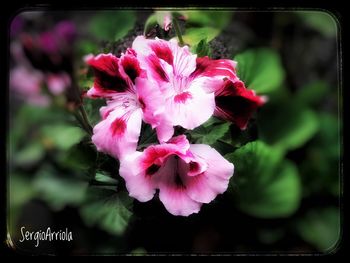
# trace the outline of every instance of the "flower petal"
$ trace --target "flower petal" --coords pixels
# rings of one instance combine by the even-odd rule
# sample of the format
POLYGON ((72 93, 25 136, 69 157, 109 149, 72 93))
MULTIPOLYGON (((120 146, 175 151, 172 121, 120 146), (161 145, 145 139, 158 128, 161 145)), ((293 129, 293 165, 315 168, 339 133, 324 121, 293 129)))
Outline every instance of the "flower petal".
POLYGON ((152 199, 155 193, 155 184, 151 176, 147 176, 140 163, 141 158, 144 153, 138 152, 134 152, 121 160, 119 173, 124 179, 126 183, 126 187, 128 191, 130 196, 136 199, 141 202, 146 202, 152 199))
POLYGON ((202 124, 210 118, 214 111, 215 107, 214 93, 207 93, 202 89, 194 85, 190 85, 192 86, 186 91, 185 96, 183 93, 167 99, 165 112, 169 115, 169 117, 172 121, 174 126, 179 125, 187 129, 193 129, 197 127, 202 124))
POLYGON ((158 175, 161 179, 159 185, 159 197, 161 201, 169 212, 174 215, 187 216, 194 213, 198 213, 202 204, 190 198, 187 194, 185 187, 181 184, 182 176, 182 170, 178 171, 177 165, 177 161, 174 156, 168 159, 165 166, 161 169, 158 175), (176 182, 179 180, 181 182, 176 182))
POLYGON ((119 59, 111 54, 101 54, 95 57, 92 56, 87 59, 87 64, 93 68, 95 76, 94 82, 94 86, 87 92, 87 96, 92 97, 103 97, 108 98, 112 97, 116 93, 125 91, 128 89, 129 85, 126 80, 122 76, 119 70, 119 59))
POLYGON ((186 188, 187 194, 194 200, 198 202, 207 203, 211 202, 217 195, 222 193, 226 191, 229 183, 229 179, 231 178, 233 174, 234 168, 233 164, 229 162, 223 157, 214 149, 207 145, 201 144, 191 144, 190 151, 192 152, 196 159, 206 163, 207 167, 205 171, 195 176, 188 176, 184 177, 186 188))
POLYGON ((262 106, 266 102, 264 97, 257 96, 253 90, 246 89, 242 81, 235 81, 227 80, 220 90, 215 91, 215 97, 216 107, 214 115, 223 119, 233 122, 241 129, 245 129, 247 126, 249 120, 258 107, 262 106))
POLYGON ((136 151, 136 149, 140 132, 142 120, 142 114, 141 110, 133 107, 126 108, 122 106, 118 106, 112 111, 107 114, 105 112, 105 119, 96 125, 93 130, 92 142, 96 145, 98 151, 104 152, 109 154, 116 158, 122 159, 126 155, 136 151))

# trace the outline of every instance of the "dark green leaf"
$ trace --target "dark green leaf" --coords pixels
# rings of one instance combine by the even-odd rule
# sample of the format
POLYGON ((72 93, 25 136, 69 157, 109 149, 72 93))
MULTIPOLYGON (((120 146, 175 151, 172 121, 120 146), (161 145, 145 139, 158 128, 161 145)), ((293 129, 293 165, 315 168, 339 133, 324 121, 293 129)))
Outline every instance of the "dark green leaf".
POLYGON ((81 141, 81 140, 86 134, 83 130, 77 127, 71 126, 67 124, 54 124, 52 125, 46 125, 42 127, 41 131, 44 137, 52 141, 55 147, 61 150, 67 150, 75 144, 81 141))
POLYGON ((96 153, 92 147, 92 146, 87 144, 87 142, 85 142, 73 146, 67 151, 65 152, 61 158, 61 162, 63 166, 68 167, 72 169, 79 170, 84 170, 88 169, 94 165, 95 165, 96 157, 96 153))
POLYGON ((321 102, 329 91, 329 87, 328 87, 327 83, 326 83, 322 81, 316 81, 304 86, 299 89, 296 95, 296 100, 306 105, 315 105, 321 102))
POLYGON ((221 30, 225 28, 229 23, 231 19, 232 15, 232 11, 227 11, 207 10, 186 10, 188 11, 184 11, 180 12, 186 17, 186 22, 189 28, 194 26, 201 27, 210 27, 215 28, 221 30))
POLYGON ((47 202, 53 209, 58 210, 62 209, 65 205, 80 205, 85 197, 87 187, 88 183, 78 179, 66 177, 62 175, 56 174, 51 168, 44 166, 39 172, 33 182, 33 186, 39 197, 47 202))
POLYGON ((136 16, 134 11, 128 10, 119 10, 117 11, 105 11, 99 12, 94 16, 89 24, 89 28, 91 33, 95 36, 102 40, 116 41, 126 36, 129 31, 133 28, 136 21, 136 16))
POLYGON ((199 43, 192 48, 193 53, 197 54, 198 57, 210 56, 211 52, 210 47, 206 39, 202 39, 199 43))
POLYGON ((101 173, 96 173, 95 178, 96 181, 99 182, 113 185, 117 185, 117 180, 109 176, 105 175, 101 173))
POLYGON ((340 214, 339 209, 332 207, 309 211, 297 224, 297 228, 299 233, 303 239, 316 247, 319 251, 324 252, 330 252, 335 249, 338 244, 340 240, 340 235, 341 231, 340 226, 340 214))
POLYGON ((28 141, 30 142, 26 145, 19 151, 14 155, 14 161, 17 165, 24 166, 30 165, 36 163, 42 159, 44 157, 45 153, 44 146, 38 141, 28 141))
POLYGON ((330 37, 332 37, 336 35, 337 29, 337 23, 334 17, 330 14, 324 11, 297 11, 296 13, 304 22, 305 23, 312 28, 320 32, 324 35, 330 37))
POLYGON ((96 187, 90 187, 89 190, 89 197, 87 200, 85 205, 81 207, 80 212, 81 216, 88 226, 92 226, 97 225, 102 229, 112 234, 119 235, 123 233, 128 225, 130 219, 132 215, 131 211, 132 199, 125 193, 116 193, 114 190, 100 189, 96 187))
POLYGON ((144 30, 144 35, 146 35, 152 31, 152 29, 153 29, 157 26, 158 22, 157 23, 157 18, 156 14, 153 14, 149 16, 145 23, 144 30))
POLYGON ((314 112, 304 107, 295 100, 281 100, 274 104, 267 104, 262 108, 258 114, 258 125, 259 135, 262 140, 270 144, 285 150, 290 150, 298 148, 302 146, 310 139, 314 136, 318 129, 319 125, 317 117, 314 112))
POLYGON ((251 215, 262 218, 269 218, 288 217, 298 208, 300 200, 300 184, 297 170, 294 164, 286 160, 282 161, 282 153, 278 150, 270 147, 260 141, 256 141, 247 144, 234 152, 234 153, 224 156, 235 165, 235 171, 233 179, 230 183, 230 190, 236 194, 236 200, 240 209, 251 215))
POLYGON ((271 92, 280 87, 284 79, 285 73, 283 69, 279 55, 276 51, 266 48, 257 49, 249 50, 235 56, 234 60, 238 62, 237 67, 238 75, 245 83, 248 88, 254 90, 259 94, 265 94, 271 92))
POLYGON ((203 27, 199 28, 188 28, 183 36, 183 39, 185 43, 191 46, 196 45, 203 39, 207 39, 207 41, 210 41, 216 37, 220 32, 221 31, 217 29, 212 27, 203 27))
POLYGON ((229 128, 230 124, 226 122, 227 123, 222 123, 205 127, 204 124, 190 132, 191 136, 196 142, 197 143, 209 144, 210 145, 214 143, 225 135, 229 130, 229 128))

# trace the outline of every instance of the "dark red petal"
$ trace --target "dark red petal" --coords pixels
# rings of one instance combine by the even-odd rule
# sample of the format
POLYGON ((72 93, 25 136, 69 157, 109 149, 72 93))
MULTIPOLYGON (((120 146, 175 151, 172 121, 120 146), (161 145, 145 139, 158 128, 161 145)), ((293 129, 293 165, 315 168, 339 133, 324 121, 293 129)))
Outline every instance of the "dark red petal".
POLYGON ((258 107, 262 106, 265 102, 263 98, 259 96, 255 95, 254 91, 245 88, 244 83, 240 81, 234 82, 227 80, 224 85, 222 89, 218 90, 215 94, 216 95, 215 99, 216 105, 215 115, 222 118, 235 123, 240 129, 245 129, 249 120, 258 107))
POLYGON ((228 78, 235 79, 236 77, 235 72, 236 74, 235 69, 232 61, 227 59, 223 59, 213 60, 206 56, 207 57, 200 57, 196 59, 196 67, 195 71, 191 74, 191 77, 206 76, 210 77, 221 76, 228 78))
POLYGON ((121 136, 125 133, 126 129, 126 124, 125 120, 121 118, 117 118, 112 122, 110 127, 112 134, 113 137, 116 136, 120 137, 121 136))
POLYGON ((172 52, 167 43, 166 43, 162 41, 158 41, 156 42, 152 42, 150 46, 151 48, 155 53, 158 58, 162 59, 170 65, 173 65, 173 56, 172 52))
POLYGON ((149 175, 150 176, 154 174, 159 170, 161 166, 159 165, 153 164, 147 168, 146 171, 146 175, 149 175))
POLYGON ((121 59, 121 64, 125 73, 127 74, 131 81, 135 84, 135 80, 141 73, 141 69, 139 63, 137 59, 132 53, 133 52, 129 50, 128 54, 124 55, 121 59))
POLYGON ((87 61, 88 65, 91 66, 94 71, 95 77, 94 84, 95 89, 110 90, 121 92, 125 91, 128 87, 128 85, 124 78, 120 74, 118 65, 119 59, 112 55, 99 55, 99 56, 92 58, 87 61))

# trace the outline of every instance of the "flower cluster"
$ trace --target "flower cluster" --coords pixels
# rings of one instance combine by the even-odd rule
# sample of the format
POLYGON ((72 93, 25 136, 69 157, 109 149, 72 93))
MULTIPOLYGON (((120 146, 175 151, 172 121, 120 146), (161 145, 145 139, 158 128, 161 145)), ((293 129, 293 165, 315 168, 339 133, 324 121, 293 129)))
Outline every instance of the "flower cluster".
POLYGON ((246 128, 249 119, 254 111, 265 102, 263 98, 255 95, 252 90, 248 90, 235 73, 236 62, 226 59, 213 60, 207 57, 198 57, 190 52, 187 46, 181 47, 174 41, 167 41, 159 39, 148 39, 139 35, 129 49, 119 57, 110 54, 90 55, 85 59, 94 72, 94 86, 85 94, 91 98, 106 98, 106 105, 100 109, 102 120, 94 127, 92 139, 98 150, 107 153, 120 160, 120 175, 125 179, 127 189, 131 196, 142 202, 150 201, 159 189, 159 197, 167 210, 172 214, 186 216, 199 211, 202 204, 211 202, 217 195, 226 191, 230 178, 233 174, 234 166, 208 145, 200 144, 190 144, 185 135, 174 136, 174 126, 192 130, 205 122, 213 115, 232 122, 242 129, 246 128), (159 144, 150 146, 142 152, 137 150, 142 121, 151 125, 156 131, 159 144))
MULTIPOLYGON (((72 65, 72 45, 76 36, 76 30, 74 24, 69 21, 61 21, 48 31, 42 32, 38 34, 31 34, 17 30, 12 30, 11 33, 16 40, 11 44, 11 52, 16 64, 11 71, 10 76, 10 86, 17 96, 29 103, 40 106, 47 106, 50 102, 50 97, 45 94, 42 90, 42 86, 47 86, 49 94, 56 95, 62 94, 71 84, 72 65)), ((16 21, 21 21, 19 16, 16 21)))

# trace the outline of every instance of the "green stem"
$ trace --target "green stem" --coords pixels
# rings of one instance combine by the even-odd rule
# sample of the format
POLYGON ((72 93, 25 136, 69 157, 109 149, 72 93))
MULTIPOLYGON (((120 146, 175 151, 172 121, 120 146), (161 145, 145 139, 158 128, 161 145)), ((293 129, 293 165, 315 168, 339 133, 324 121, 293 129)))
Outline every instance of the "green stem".
POLYGON ((177 20, 175 19, 177 18, 173 18, 173 23, 175 31, 179 41, 179 43, 182 47, 184 45, 184 41, 183 40, 181 31, 177 20))
POLYGON ((87 114, 83 105, 82 103, 79 107, 79 109, 82 115, 84 123, 86 127, 89 134, 92 135, 92 126, 91 126, 89 121, 88 118, 87 114))

